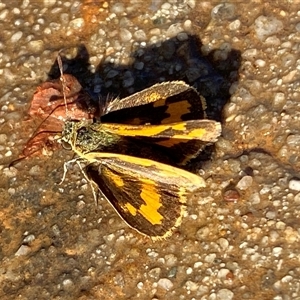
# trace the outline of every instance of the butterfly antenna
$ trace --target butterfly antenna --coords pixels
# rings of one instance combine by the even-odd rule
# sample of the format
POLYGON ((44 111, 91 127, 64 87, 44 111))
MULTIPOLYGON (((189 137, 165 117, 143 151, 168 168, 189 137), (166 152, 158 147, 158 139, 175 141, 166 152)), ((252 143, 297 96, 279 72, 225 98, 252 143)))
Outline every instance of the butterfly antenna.
POLYGON ((65 78, 63 72, 63 67, 62 60, 60 54, 58 54, 57 60, 60 72, 60 80, 62 84, 63 93, 65 108, 66 116, 68 117, 67 101, 66 94, 66 83, 65 78))

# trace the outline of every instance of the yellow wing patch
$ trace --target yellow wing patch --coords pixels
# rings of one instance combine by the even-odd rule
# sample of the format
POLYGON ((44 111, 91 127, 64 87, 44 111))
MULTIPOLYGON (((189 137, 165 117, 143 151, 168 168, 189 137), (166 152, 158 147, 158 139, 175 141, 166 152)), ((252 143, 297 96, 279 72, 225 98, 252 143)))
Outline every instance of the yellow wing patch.
POLYGON ((114 124, 113 123, 99 124, 99 130, 102 130, 123 136, 138 137, 149 137, 154 139, 161 138, 177 139, 186 140, 200 140, 204 142, 214 142, 220 134, 221 127, 219 123, 212 120, 191 120, 193 121, 188 121, 169 124, 157 125, 136 125, 114 124))
POLYGON ((140 197, 146 202, 140 206, 139 211, 144 218, 148 220, 151 224, 161 224, 164 218, 159 212, 159 208, 163 205, 161 200, 160 193, 161 192, 156 189, 156 182, 152 180, 147 180, 143 179, 144 182, 141 187, 141 190, 140 197))

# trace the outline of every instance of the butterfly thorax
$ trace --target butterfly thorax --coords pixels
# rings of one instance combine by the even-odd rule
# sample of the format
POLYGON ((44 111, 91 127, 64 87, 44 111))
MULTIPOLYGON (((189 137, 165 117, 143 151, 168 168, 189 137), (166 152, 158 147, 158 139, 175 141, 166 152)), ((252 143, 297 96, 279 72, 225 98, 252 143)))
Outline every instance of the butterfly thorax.
POLYGON ((64 129, 62 133, 62 140, 66 142, 71 145, 73 151, 77 153, 80 157, 81 156, 86 153, 96 151, 108 151, 106 150, 119 142, 120 138, 119 136, 112 133, 101 130, 101 123, 91 123, 87 121, 82 121, 78 122, 74 121, 66 121, 65 124, 64 129))

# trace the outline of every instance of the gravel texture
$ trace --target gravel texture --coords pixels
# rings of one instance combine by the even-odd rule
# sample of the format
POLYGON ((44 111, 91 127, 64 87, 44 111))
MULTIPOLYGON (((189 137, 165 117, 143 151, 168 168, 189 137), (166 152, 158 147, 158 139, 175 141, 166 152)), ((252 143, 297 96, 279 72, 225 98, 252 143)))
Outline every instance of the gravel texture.
POLYGON ((0 43, 0 168, 2 175, 0 181, 1 196, 0 207, 1 224, 0 255, 0 299, 223 299, 268 299, 279 300, 300 299, 300 263, 299 259, 300 217, 300 119, 300 54, 300 6, 297 1, 232 3, 205 2, 193 0, 181 1, 96 1, 25 0, 21 1, 1 1, 0 7, 1 38, 0 43), (126 226, 105 201, 101 201, 96 209, 89 186, 76 165, 61 185, 64 161, 73 158, 68 150, 58 150, 51 156, 29 158, 10 168, 6 166, 16 158, 38 124, 26 121, 29 104, 36 87, 49 78, 57 77, 56 56, 61 49, 65 54, 64 71, 75 75, 81 83, 91 94, 103 97, 124 97, 158 82, 170 80, 184 80, 195 87, 208 101, 208 117, 222 121, 223 134, 215 146, 212 157, 205 161, 195 161, 190 167, 206 179, 207 187, 188 202, 188 213, 179 229, 167 240, 153 243, 126 226))

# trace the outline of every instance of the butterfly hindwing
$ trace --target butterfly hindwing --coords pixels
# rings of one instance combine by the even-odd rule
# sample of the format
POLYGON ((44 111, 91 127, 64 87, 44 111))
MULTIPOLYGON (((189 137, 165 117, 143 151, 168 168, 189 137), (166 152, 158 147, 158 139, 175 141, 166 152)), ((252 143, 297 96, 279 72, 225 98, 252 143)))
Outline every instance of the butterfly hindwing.
POLYGON ((126 221, 128 225, 145 235, 149 236, 153 239, 161 239, 167 237, 181 222, 182 217, 185 211, 187 196, 198 189, 205 186, 204 180, 200 177, 189 172, 161 163, 150 160, 124 155, 113 155, 110 153, 90 153, 85 157, 92 163, 87 166, 86 171, 88 176, 98 187, 101 192, 109 201, 121 217, 126 221))

